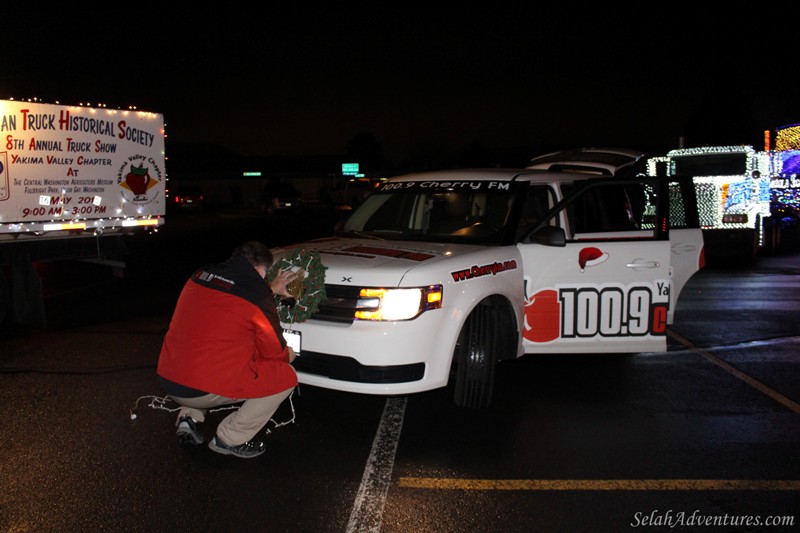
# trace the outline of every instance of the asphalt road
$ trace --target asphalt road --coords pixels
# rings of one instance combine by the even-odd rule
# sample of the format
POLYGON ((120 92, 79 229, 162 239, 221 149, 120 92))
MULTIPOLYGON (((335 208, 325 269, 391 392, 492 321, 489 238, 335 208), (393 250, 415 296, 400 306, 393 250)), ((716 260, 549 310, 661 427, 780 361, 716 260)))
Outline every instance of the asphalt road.
MULTIPOLYGON (((0 531, 261 532, 481 532, 670 530, 677 531, 797 531, 800 466, 796 459, 800 435, 800 330, 800 256, 796 252, 760 260, 752 269, 712 267, 694 276, 681 296, 667 354, 529 357, 498 366, 496 398, 489 409, 477 411, 455 409, 449 388, 401 398, 363 396, 301 386, 268 427, 267 454, 251 461, 221 456, 203 447, 181 448, 174 437, 174 404, 162 403, 154 369, 172 307, 183 280, 198 264, 223 258, 241 241, 257 237, 271 244, 286 244, 322 230, 332 221, 319 214, 312 216, 238 219, 234 223, 219 216, 182 217, 173 222, 178 241, 155 235, 131 243, 132 258, 127 276, 117 279, 99 265, 64 265, 62 273, 48 272, 48 329, 22 332, 0 339, 0 444, 0 531), (785 521, 791 518, 795 525, 764 527, 766 520, 785 521), (707 520, 703 526, 689 526, 689 520, 707 520), (731 525, 750 521, 763 526, 731 525)), ((224 412, 213 412, 206 425, 207 438, 224 412)))

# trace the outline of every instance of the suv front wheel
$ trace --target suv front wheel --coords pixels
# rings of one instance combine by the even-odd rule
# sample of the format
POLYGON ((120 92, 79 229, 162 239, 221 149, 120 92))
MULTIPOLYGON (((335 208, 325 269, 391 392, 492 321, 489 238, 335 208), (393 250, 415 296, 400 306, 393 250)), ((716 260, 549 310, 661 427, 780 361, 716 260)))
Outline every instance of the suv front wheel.
POLYGON ((489 406, 493 393, 496 364, 508 341, 503 334, 504 326, 501 319, 504 315, 502 307, 493 303, 487 298, 478 304, 468 317, 459 335, 454 351, 455 383, 454 399, 457 406, 469 408, 484 408, 489 406))

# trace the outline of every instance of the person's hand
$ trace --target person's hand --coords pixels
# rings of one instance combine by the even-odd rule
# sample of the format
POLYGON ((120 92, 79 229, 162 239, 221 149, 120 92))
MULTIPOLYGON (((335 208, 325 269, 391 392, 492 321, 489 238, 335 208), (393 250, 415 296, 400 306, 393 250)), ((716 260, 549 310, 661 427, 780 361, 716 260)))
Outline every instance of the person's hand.
POLYGON ((297 278, 297 273, 285 270, 279 270, 275 278, 269 283, 270 287, 274 293, 280 296, 291 298, 292 296, 287 290, 287 285, 297 278))
POLYGON ((291 346, 287 346, 287 348, 289 356, 289 363, 291 363, 295 360, 296 356, 296 354, 292 347, 291 346))

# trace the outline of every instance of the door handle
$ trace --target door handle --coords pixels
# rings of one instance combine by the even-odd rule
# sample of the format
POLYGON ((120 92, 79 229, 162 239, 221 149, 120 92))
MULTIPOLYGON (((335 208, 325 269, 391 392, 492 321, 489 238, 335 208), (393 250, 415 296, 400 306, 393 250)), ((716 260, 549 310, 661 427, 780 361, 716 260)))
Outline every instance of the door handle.
POLYGON ((660 268, 660 263, 656 261, 645 261, 641 262, 627 263, 625 266, 629 268, 660 268))

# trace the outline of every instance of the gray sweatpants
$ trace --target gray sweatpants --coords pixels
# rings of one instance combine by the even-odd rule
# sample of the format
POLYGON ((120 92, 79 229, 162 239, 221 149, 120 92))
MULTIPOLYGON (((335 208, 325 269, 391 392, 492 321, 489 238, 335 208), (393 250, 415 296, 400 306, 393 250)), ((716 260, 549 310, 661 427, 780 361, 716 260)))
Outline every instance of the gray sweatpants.
POLYGON ((295 388, 291 388, 271 396, 248 399, 232 399, 214 394, 210 394, 194 398, 169 397, 181 406, 176 427, 181 417, 189 416, 198 422, 204 422, 207 410, 244 401, 239 409, 235 410, 221 421, 216 430, 216 434, 227 446, 238 446, 251 440, 268 422, 281 404, 292 392, 295 388))

